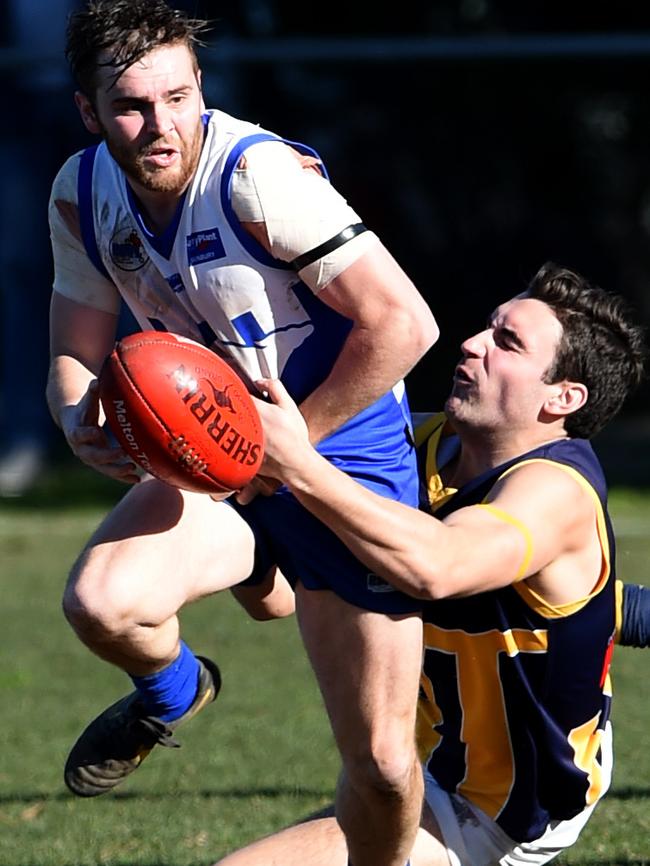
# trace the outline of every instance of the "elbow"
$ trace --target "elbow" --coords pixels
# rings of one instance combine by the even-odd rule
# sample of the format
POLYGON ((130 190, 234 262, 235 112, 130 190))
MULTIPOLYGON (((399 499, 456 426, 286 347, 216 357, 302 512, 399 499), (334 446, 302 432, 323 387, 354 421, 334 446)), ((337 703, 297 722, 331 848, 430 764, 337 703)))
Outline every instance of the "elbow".
MULTIPOLYGON (((409 560, 401 574, 409 574, 406 581, 402 583, 402 588, 408 583, 409 588, 405 589, 407 593, 423 601, 439 601, 462 595, 473 582, 469 578, 467 566, 462 562, 462 557, 457 555, 453 557, 446 556, 443 550, 438 547, 435 552, 429 547, 422 549, 420 555, 413 556, 411 549, 409 560)), ((417 544, 413 544, 411 548, 416 549, 417 544)))
POLYGON ((449 595, 448 586, 442 575, 441 570, 431 563, 412 559, 407 562, 403 562, 399 568, 391 573, 384 575, 386 580, 410 596, 423 601, 433 601, 443 599, 449 595))
POLYGON ((424 309, 405 311, 401 317, 397 316, 394 320, 398 336, 395 345, 402 345, 402 355, 410 365, 409 369, 417 363, 436 342, 439 338, 440 332, 435 319, 427 306, 423 305, 424 309))
POLYGON ((430 309, 425 304, 425 314, 417 317, 416 326, 418 330, 418 338, 422 354, 429 350, 437 341, 440 335, 440 330, 436 321, 430 309))
POLYGON ((429 575, 424 575, 418 581, 415 593, 415 597, 423 601, 438 601, 448 597, 442 582, 433 578, 429 575))
POLYGON ((425 299, 418 293, 417 298, 417 302, 411 306, 409 311, 411 320, 410 327, 412 339, 417 346, 422 355, 436 343, 440 335, 440 330, 432 311, 425 299))
POLYGON ((424 356, 436 343, 440 335, 440 331, 434 318, 432 316, 430 321, 420 325, 419 332, 417 336, 418 341, 417 346, 418 360, 424 356))

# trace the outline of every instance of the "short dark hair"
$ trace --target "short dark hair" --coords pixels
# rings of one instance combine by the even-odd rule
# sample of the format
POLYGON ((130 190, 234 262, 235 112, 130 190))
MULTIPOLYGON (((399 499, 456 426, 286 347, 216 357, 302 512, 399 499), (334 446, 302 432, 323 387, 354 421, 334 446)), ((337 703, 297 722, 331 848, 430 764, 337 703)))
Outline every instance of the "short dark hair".
POLYGON ((191 53, 198 70, 195 46, 203 44, 198 36, 209 28, 209 23, 204 20, 190 18, 186 13, 172 8, 163 0, 90 0, 84 8, 69 15, 65 54, 78 87, 87 96, 92 99, 97 85, 97 69, 102 66, 115 68, 114 84, 127 68, 151 51, 164 45, 185 44, 191 53), (107 52, 109 58, 100 63, 98 58, 102 52, 107 52))
POLYGON ((588 398, 585 405, 565 419, 565 430, 572 437, 591 438, 617 413, 627 396, 639 385, 643 378, 646 353, 642 328, 634 323, 628 303, 620 296, 606 292, 571 270, 547 261, 529 283, 527 295, 544 302, 551 308, 562 326, 562 334, 554 360, 543 380, 549 384, 565 380, 583 383, 588 388, 588 398))

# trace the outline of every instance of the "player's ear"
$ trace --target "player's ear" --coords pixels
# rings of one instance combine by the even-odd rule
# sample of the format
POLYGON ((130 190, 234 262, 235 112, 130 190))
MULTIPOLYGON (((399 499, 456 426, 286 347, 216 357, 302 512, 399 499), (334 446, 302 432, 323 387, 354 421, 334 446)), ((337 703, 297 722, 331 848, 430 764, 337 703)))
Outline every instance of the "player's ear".
POLYGON ((584 406, 588 398, 588 389, 583 383, 565 381, 553 384, 553 393, 545 400, 544 409, 549 415, 562 416, 568 415, 577 411, 584 406))
POLYGON ((196 76, 200 94, 201 113, 204 114, 206 110, 205 102, 202 91, 202 72, 200 68, 197 71, 196 76))
POLYGON ((82 91, 76 91, 74 97, 76 105, 80 113, 83 122, 89 132, 93 134, 101 134, 101 127, 96 116, 95 110, 89 98, 82 91))

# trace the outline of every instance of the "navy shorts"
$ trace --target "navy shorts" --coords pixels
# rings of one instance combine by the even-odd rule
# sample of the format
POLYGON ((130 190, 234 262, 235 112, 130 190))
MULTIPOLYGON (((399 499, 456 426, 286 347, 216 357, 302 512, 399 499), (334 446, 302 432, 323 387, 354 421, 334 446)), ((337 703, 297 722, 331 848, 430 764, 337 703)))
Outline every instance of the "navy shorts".
POLYGON ((270 497, 258 496, 248 505, 242 507, 232 498, 226 501, 236 509, 251 527, 256 541, 255 565, 252 574, 242 585, 254 585, 262 581, 271 568, 276 564, 293 586, 299 581, 309 590, 330 590, 346 601, 361 608, 376 612, 399 614, 421 611, 422 602, 395 589, 358 560, 330 529, 303 507, 286 488, 282 488, 270 497))

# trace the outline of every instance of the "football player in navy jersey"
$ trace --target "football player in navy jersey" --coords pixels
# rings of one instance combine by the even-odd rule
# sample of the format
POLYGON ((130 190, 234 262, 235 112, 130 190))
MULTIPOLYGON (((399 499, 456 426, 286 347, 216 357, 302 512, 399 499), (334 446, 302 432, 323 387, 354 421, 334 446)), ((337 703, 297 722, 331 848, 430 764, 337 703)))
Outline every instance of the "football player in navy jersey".
MULTIPOLYGON (((632 321, 622 299, 593 286, 577 273, 549 263, 540 269, 525 292, 500 305, 490 316, 486 328, 464 342, 444 413, 430 417, 416 429, 423 492, 420 510, 376 497, 322 459, 310 445, 302 417, 278 381, 260 381, 277 405, 259 404, 267 435, 266 471, 288 485, 299 501, 327 524, 376 575, 424 602, 424 649, 417 727, 418 748, 425 771, 425 811, 411 866, 546 863, 574 842, 610 783, 612 769, 610 660, 625 610, 623 643, 647 644, 648 621, 640 588, 628 587, 624 597, 615 575, 614 537, 608 515, 605 478, 588 440, 606 424, 641 379, 645 354, 640 330, 632 321)), ((323 819, 292 829, 226 858, 221 866, 253 866, 266 861, 315 866, 345 862, 345 843, 332 820, 323 819)))
POLYGON ((64 599, 64 612, 81 640, 97 655, 127 671, 136 689, 92 721, 73 748, 64 769, 67 786, 78 796, 95 796, 115 787, 136 769, 156 744, 175 745, 174 731, 214 699, 219 688, 219 669, 180 640, 177 612, 185 604, 231 586, 252 610, 257 600, 273 601, 276 565, 294 583, 301 630, 328 709, 344 766, 337 809, 356 866, 403 866, 417 828, 424 784, 413 741, 422 638, 421 602, 373 577, 345 546, 286 490, 261 479, 227 503, 180 491, 149 477, 140 479, 128 457, 113 445, 103 428, 95 378, 114 342, 119 308, 124 300, 143 329, 168 330, 200 341, 226 357, 249 383, 266 376, 281 379, 298 404, 319 452, 381 495, 417 505, 418 485, 414 448, 409 433, 403 377, 435 341, 438 329, 426 304, 406 274, 329 181, 322 160, 313 150, 203 104, 195 46, 204 26, 158 0, 94 0, 70 18, 66 53, 79 88, 74 96, 85 127, 101 141, 66 161, 53 184, 49 214, 56 276, 51 306, 51 362, 47 396, 51 411, 73 452, 90 467, 133 485, 96 532, 72 569, 64 599))
MULTIPOLYGON (((330 806, 223 858, 214 866, 267 866, 276 862, 288 866, 334 866, 345 863, 347 854, 345 838, 334 816, 334 807, 330 806)), ((614 641, 617 645, 641 648, 650 647, 650 586, 625 583, 616 580, 616 612, 617 628, 614 641)), ((437 866, 441 861, 440 830, 429 805, 425 802, 420 826, 409 860, 410 866, 437 866)), ((285 585, 282 610, 277 615, 286 616, 293 612, 291 587, 285 585)), ((443 855, 442 864, 454 863, 453 854, 448 851, 443 855)), ((275 612, 267 609, 267 617, 272 618, 275 612)), ((426 702, 422 701, 421 710, 426 713, 426 702)), ((506 858, 503 862, 507 864, 514 862, 506 858)), ((540 863, 539 859, 525 862, 540 863)))

